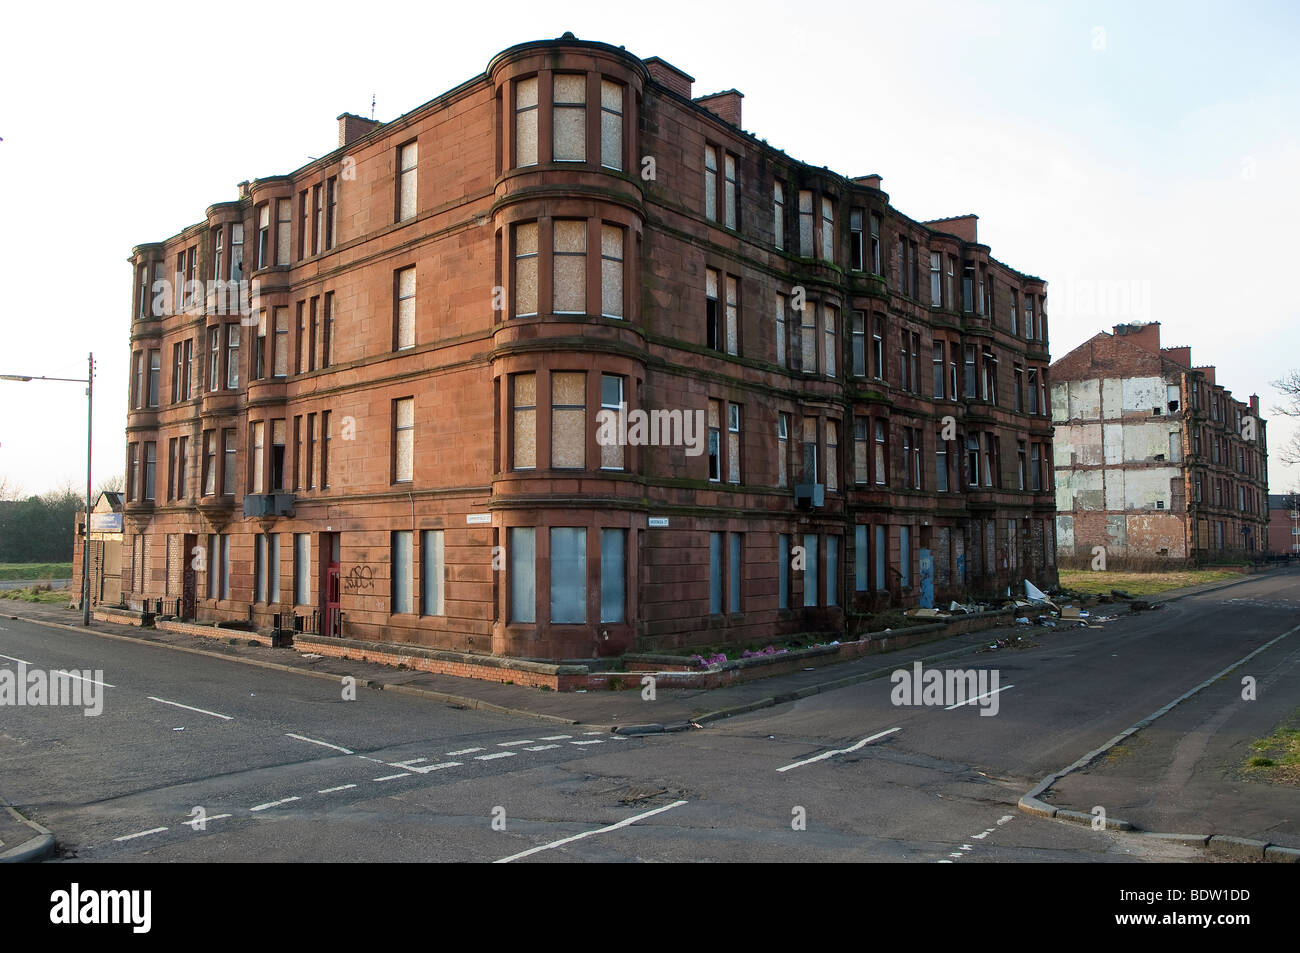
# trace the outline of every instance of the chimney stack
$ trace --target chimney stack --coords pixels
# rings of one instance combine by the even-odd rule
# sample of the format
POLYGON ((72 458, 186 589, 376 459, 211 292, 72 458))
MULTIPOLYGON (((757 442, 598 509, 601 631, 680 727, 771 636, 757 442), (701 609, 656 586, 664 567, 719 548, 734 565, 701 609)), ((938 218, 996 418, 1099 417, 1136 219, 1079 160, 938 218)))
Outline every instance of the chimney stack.
POLYGON ((744 95, 735 89, 730 89, 721 92, 697 98, 693 101, 734 126, 741 129, 741 101, 744 95))
POLYGON ((656 56, 643 61, 650 75, 652 81, 687 99, 691 100, 694 78, 656 56))
POLYGON ((380 121, 368 119, 349 113, 344 113, 337 117, 339 125, 338 147, 344 147, 359 139, 363 138, 380 125, 380 121))

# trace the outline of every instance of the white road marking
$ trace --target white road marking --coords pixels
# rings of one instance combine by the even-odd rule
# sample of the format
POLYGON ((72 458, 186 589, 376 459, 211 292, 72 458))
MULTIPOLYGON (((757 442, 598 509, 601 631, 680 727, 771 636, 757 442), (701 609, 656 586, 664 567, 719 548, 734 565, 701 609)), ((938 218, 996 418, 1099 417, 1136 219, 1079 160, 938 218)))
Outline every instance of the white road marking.
POLYGON ((452 761, 423 766, 412 767, 410 770, 416 773, 425 774, 437 770, 460 766, 463 762, 453 761, 452 761))
POLYGON ((424 757, 411 759, 403 762, 390 763, 389 766, 411 770, 412 766, 428 760, 428 759, 424 757))
POLYGON ((115 838, 114 841, 119 842, 125 841, 150 835, 168 830, 167 826, 155 828, 115 838))
POLYGON ((1007 822, 1014 819, 1014 815, 1005 815, 997 821, 998 826, 1002 826, 1007 822))
POLYGON ((20 663, 25 665, 29 665, 33 663, 31 663, 24 660, 18 658, 5 655, 0 655, 0 657, 8 660, 20 663))
POLYGON ((388 764, 380 759, 367 756, 357 755, 361 758, 378 764, 388 764))
POLYGON ((571 735, 557 735, 553 736, 542 736, 539 740, 546 741, 552 741, 567 740, 571 738, 571 735))
POLYGON ((590 731, 584 732, 584 734, 589 736, 592 735, 604 734, 605 732, 598 730, 590 731))
POLYGON ((516 756, 516 752, 507 751, 477 756, 476 760, 491 760, 507 757, 516 756))
POLYGON ((357 784, 345 784, 336 787, 320 790, 316 793, 323 794, 328 794, 357 787, 357 784))
POLYGON ((200 713, 206 714, 224 720, 233 720, 232 716, 222 714, 182 704, 153 696, 146 696, 151 700, 161 703, 200 713))
POLYGON ((293 733, 286 733, 286 736, 294 739, 332 749, 350 755, 355 753, 344 747, 293 733))
POLYGON ((520 853, 495 861, 495 863, 507 863, 547 850, 598 834, 605 833, 625 827, 647 818, 689 803, 683 799, 670 804, 656 808, 605 827, 575 835, 524 851, 520 853))
POLYGON ((949 857, 954 858, 960 858, 964 855, 960 852, 953 852, 948 855, 949 857))
POLYGON ((593 740, 571 741, 570 744, 580 746, 591 745, 600 743, 604 743, 603 739, 591 739, 593 740))
POLYGON ((257 812, 261 811, 295 801, 300 800, 299 796, 294 796, 258 805, 250 808, 250 812, 257 812))
POLYGON ((382 782, 399 778, 410 776, 407 772, 371 779, 375 782, 382 782))
POLYGON ((539 745, 530 747, 524 750, 533 751, 540 751, 553 749, 561 747, 557 744, 548 744, 546 745, 539 745))
POLYGON ((61 670, 55 670, 54 674, 63 675, 100 685, 109 688, 115 688, 116 686, 105 682, 73 673, 61 670))
POLYGON ((947 706, 944 710, 949 711, 978 701, 1014 687, 1014 685, 1008 685, 953 705, 947 706))
MULTIPOLYGON (((233 816, 229 813, 202 818, 201 823, 206 823, 229 818, 233 816)), ((200 820, 196 818, 182 821, 186 825, 190 826, 197 831, 203 829, 194 825, 200 820)))
POLYGON ((481 747, 472 747, 470 748, 464 749, 447 753, 448 756, 458 756, 470 754, 485 750, 481 747))
POLYGON ((498 743, 497 747, 509 747, 521 745, 531 744, 534 742, 530 739, 526 739, 522 740, 512 741, 502 743, 498 743))
POLYGON ((783 772, 828 758, 841 753, 849 753, 857 750, 869 743, 880 738, 901 730, 901 726, 874 734, 845 749, 830 750, 802 761, 787 765, 777 769, 778 772, 783 772))

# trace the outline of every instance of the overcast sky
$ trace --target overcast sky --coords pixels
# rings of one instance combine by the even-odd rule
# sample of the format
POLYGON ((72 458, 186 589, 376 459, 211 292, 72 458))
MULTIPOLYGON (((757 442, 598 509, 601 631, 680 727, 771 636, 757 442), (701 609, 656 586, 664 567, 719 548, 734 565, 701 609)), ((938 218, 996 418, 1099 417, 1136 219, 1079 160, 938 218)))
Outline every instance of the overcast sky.
MULTIPOLYGON (((800 160, 848 175, 879 173, 895 207, 919 220, 976 212, 980 238, 999 260, 1048 280, 1053 358, 1121 320, 1159 320, 1164 345, 1191 345, 1195 364, 1216 363, 1219 381, 1241 399, 1258 392, 1270 422, 1270 490, 1296 488, 1300 471, 1283 467, 1277 453, 1296 428, 1268 412, 1281 398, 1268 383, 1300 365, 1300 325, 1291 230, 1300 220, 1300 5, 1293 3, 705 3, 452 3, 232 3, 14 4, 7 10, 0 48, 0 259, 4 264, 0 373, 84 376, 87 351, 97 354, 94 481, 123 472, 133 245, 167 238, 202 218, 207 205, 236 198, 237 181, 289 172, 337 146, 336 115, 347 110, 388 121, 482 72, 492 55, 515 43, 573 33, 664 59, 696 77, 695 95, 735 87, 744 93, 744 127, 800 160)), ((84 481, 84 396, 76 384, 0 382, 0 478, 31 492, 84 481)))

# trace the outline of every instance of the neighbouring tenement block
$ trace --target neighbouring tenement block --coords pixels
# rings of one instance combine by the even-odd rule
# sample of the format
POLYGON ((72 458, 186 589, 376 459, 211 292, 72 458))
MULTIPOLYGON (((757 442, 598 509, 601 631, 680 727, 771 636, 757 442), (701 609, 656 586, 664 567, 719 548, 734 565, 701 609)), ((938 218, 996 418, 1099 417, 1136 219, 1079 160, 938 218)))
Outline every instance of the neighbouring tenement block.
POLYGON ((741 94, 735 89, 693 98, 693 78, 662 60, 567 36, 505 49, 476 77, 387 123, 341 114, 337 149, 291 172, 254 179, 173 237, 132 250, 131 378, 121 588, 128 605, 156 604, 181 618, 536 659, 569 659, 853 629, 863 611, 927 605, 998 591, 1026 576, 1045 586, 1056 580, 1045 282, 996 260, 978 239, 976 215, 920 223, 893 208, 877 174, 851 178, 797 161, 741 129, 741 94))
POLYGON ((1113 334, 1101 332, 1051 365, 1058 546, 1063 561, 1091 564, 1096 546, 1124 564, 1209 562, 1263 553, 1267 545, 1267 441, 1256 394, 1243 404, 1216 382, 1214 366, 1192 367, 1189 347, 1161 348, 1159 322, 1115 325, 1113 334))

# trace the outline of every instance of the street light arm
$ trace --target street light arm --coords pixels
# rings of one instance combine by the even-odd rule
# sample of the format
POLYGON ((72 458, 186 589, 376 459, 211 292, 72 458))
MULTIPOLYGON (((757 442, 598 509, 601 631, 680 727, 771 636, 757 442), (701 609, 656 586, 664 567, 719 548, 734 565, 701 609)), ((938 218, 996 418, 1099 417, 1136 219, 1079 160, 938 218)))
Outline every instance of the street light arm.
POLYGON ((73 382, 87 384, 91 382, 87 379, 41 376, 13 375, 6 374, 0 376, 0 380, 8 380, 24 382, 29 382, 34 380, 47 381, 54 381, 73 382))

